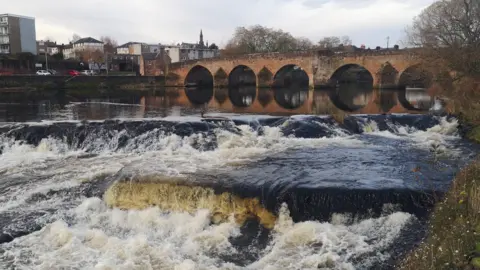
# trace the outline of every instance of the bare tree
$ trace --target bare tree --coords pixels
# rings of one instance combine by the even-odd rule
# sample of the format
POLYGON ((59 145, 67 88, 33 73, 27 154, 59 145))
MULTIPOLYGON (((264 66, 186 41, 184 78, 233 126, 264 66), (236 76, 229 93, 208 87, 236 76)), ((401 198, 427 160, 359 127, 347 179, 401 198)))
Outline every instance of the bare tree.
POLYGON ((420 15, 415 18, 412 26, 407 29, 408 41, 411 46, 423 48, 420 51, 426 63, 433 67, 445 67, 456 72, 455 80, 465 77, 480 77, 480 1, 476 0, 441 0, 436 2, 424 10, 420 15))
POLYGON ((77 34, 75 32, 72 36, 72 39, 71 37, 70 42, 74 43, 75 42, 79 40, 80 39, 82 38, 77 34))
POLYGON ((87 49, 85 50, 81 50, 76 52, 81 61, 92 62, 103 62, 103 58, 104 54, 99 50, 87 49))
POLYGON ((325 49, 330 48, 335 48, 340 46, 341 45, 347 46, 352 45, 352 41, 349 36, 345 36, 339 37, 335 36, 331 36, 329 37, 325 37, 321 39, 318 43, 318 47, 321 48, 325 49))
POLYGON ((55 39, 49 36, 46 36, 44 39, 44 41, 55 42, 55 39))
POLYGON ((341 38, 341 42, 344 46, 348 46, 352 45, 353 42, 352 41, 350 37, 348 36, 344 36, 341 38))
POLYGON ((321 39, 318 43, 319 48, 333 48, 338 47, 341 43, 340 37, 332 36, 330 37, 325 37, 321 39))
POLYGON ((315 47, 313 43, 310 39, 302 37, 298 37, 300 38, 296 38, 296 48, 299 50, 309 50, 315 47))
POLYGON ((109 36, 101 36, 100 40, 104 43, 104 51, 110 53, 114 53, 117 46, 118 46, 118 42, 116 40, 109 36))
POLYGON ((245 54, 252 53, 275 52, 282 52, 307 49, 312 43, 307 41, 305 38, 295 38, 289 33, 279 29, 270 28, 259 25, 255 25, 250 27, 240 27, 236 28, 234 35, 229 41, 222 52, 227 55, 232 54, 245 54))

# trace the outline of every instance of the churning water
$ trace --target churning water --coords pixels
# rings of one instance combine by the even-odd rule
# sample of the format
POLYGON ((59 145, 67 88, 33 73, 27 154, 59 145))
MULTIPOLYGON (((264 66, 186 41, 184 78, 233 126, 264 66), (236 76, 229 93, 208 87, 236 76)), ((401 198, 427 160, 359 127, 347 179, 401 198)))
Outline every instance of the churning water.
POLYGON ((73 104, 61 115, 42 122, 2 123, 0 129, 0 269, 388 269, 424 235, 426 217, 434 202, 448 187, 455 172, 473 156, 473 146, 460 138, 456 119, 445 116, 397 114, 387 115, 354 115, 345 117, 342 124, 327 116, 271 116, 222 114, 203 117, 197 115, 150 119, 130 118, 92 121, 60 120, 84 103, 73 104))

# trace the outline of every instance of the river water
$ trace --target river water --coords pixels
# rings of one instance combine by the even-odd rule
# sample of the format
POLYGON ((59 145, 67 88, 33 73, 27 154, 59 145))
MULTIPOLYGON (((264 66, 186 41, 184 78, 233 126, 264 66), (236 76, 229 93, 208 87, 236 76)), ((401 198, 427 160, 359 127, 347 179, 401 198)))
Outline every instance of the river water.
POLYGON ((19 104, 5 101, 0 108, 0 269, 389 269, 424 236, 428 214, 433 204, 447 189, 455 173, 474 156, 477 148, 460 137, 457 119, 437 113, 441 104, 425 101, 425 95, 420 95, 422 110, 383 114, 385 108, 396 108, 399 94, 388 94, 396 100, 375 98, 378 110, 369 109, 370 99, 353 97, 346 101, 330 95, 323 99, 282 94, 254 110, 258 97, 237 99, 250 106, 234 105, 230 98, 200 106, 178 101, 186 93, 181 91, 174 99, 156 95, 130 99, 66 100, 47 100, 19 104), (338 104, 353 104, 357 106, 347 114, 333 117, 319 113, 326 105, 318 100, 338 104), (273 111, 283 98, 289 106, 273 111))

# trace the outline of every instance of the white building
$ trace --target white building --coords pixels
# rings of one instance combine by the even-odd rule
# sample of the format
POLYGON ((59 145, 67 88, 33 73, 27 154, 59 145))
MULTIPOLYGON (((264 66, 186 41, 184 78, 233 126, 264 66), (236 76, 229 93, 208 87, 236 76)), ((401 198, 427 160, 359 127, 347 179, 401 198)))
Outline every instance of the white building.
POLYGON ((63 53, 65 59, 76 58, 79 56, 80 52, 89 51, 94 52, 98 52, 103 53, 104 51, 104 43, 100 41, 90 37, 86 37, 88 38, 82 38, 74 42, 69 46, 65 48, 63 53))
POLYGON ((171 63, 193 60, 212 58, 219 56, 219 50, 206 48, 184 48, 181 46, 163 46, 164 50, 171 59, 171 63))
POLYGON ((170 57, 171 61, 171 63, 180 62, 180 46, 177 46, 173 45, 171 46, 163 46, 165 53, 170 57))
POLYGON ((42 55, 43 55, 46 53, 49 55, 53 55, 59 53, 60 51, 56 42, 46 41, 41 40, 37 41, 37 54, 42 55))
POLYGON ((160 51, 160 45, 158 44, 150 44, 139 42, 129 42, 119 46, 115 49, 117 54, 128 55, 140 55, 144 53, 155 53, 160 51))
POLYGON ((165 51, 171 59, 171 63, 186 61, 218 57, 219 55, 219 49, 209 49, 208 43, 205 45, 203 38, 203 34, 201 30, 200 35, 200 39, 198 43, 184 43, 175 45, 167 46, 163 46, 165 51))

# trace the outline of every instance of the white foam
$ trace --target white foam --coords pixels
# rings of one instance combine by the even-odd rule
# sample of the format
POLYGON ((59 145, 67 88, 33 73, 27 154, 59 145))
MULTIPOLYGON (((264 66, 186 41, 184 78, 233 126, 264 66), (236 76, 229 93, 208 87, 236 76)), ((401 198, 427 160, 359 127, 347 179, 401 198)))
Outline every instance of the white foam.
POLYGON ((380 131, 376 122, 372 121, 368 121, 363 125, 364 132, 372 135, 395 139, 410 141, 414 147, 422 148, 436 153, 437 154, 446 154, 454 156, 459 156, 460 151, 451 146, 452 142, 459 140, 461 138, 458 134, 458 120, 454 119, 448 121, 446 117, 440 117, 440 123, 424 131, 412 127, 396 125, 393 128, 398 132, 393 133, 389 131, 380 131))
MULTIPOLYGON (((221 256, 238 256, 239 252, 227 239, 240 235, 239 228, 231 216, 230 221, 219 225, 210 225, 210 213, 206 210, 199 210, 196 214, 178 213, 166 213, 156 208, 151 208, 140 211, 134 210, 124 211, 117 209, 109 209, 99 198, 90 198, 71 211, 74 217, 70 225, 61 220, 51 223, 39 231, 17 239, 10 243, 4 245, 6 252, 0 256, 0 265, 11 262, 18 268, 52 269, 67 268, 96 269, 245 269, 224 261, 221 256)), ((366 220, 353 225, 322 223, 313 221, 293 223, 284 205, 273 233, 273 240, 266 250, 260 253, 260 259, 245 268, 248 269, 317 269, 321 267, 330 267, 330 269, 354 269, 351 261, 354 257, 373 252, 372 260, 382 260, 388 256, 379 252, 384 248, 398 235, 399 231, 411 217, 404 213, 397 213, 381 218, 366 220)))

